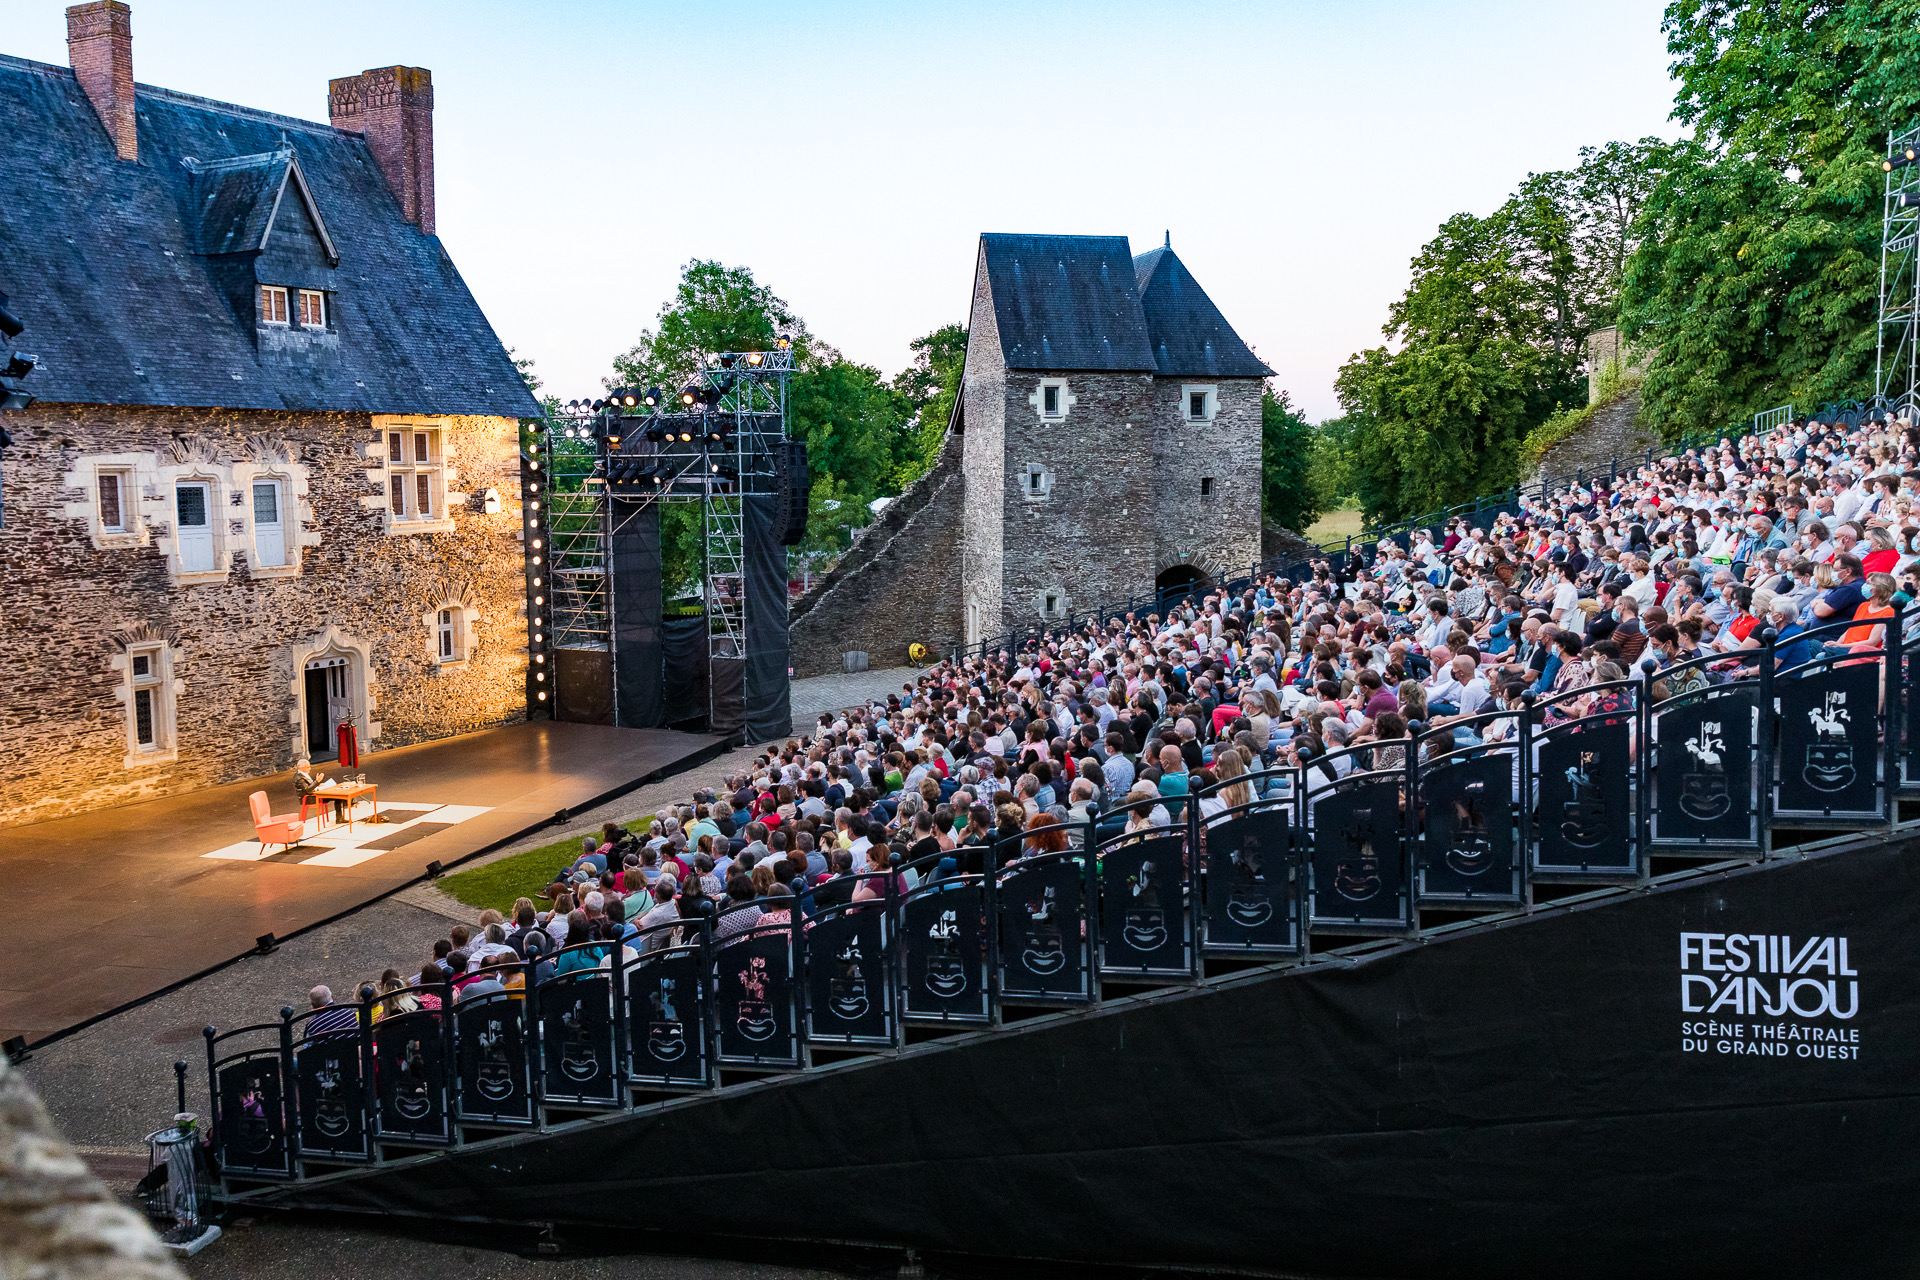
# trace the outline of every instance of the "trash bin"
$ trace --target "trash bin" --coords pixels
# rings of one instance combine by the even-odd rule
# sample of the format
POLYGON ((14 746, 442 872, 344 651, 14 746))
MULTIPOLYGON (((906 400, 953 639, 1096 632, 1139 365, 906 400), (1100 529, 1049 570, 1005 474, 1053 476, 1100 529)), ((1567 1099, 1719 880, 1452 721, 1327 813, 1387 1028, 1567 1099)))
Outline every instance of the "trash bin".
POLYGON ((221 1230, 206 1219, 212 1204, 211 1181, 194 1113, 176 1113, 173 1124, 146 1137, 150 1152, 150 1170, 137 1189, 146 1213, 163 1244, 171 1251, 191 1256, 221 1236, 221 1230))

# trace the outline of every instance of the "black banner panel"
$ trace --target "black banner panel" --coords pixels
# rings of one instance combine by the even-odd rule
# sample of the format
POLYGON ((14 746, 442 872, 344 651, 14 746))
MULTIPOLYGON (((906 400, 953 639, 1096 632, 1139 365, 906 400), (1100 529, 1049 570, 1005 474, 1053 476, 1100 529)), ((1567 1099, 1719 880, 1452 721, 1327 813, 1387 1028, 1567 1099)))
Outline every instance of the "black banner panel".
POLYGON ((1000 874, 997 887, 999 928, 998 975, 1000 994, 1006 998, 1071 1003, 1092 1000, 1092 967, 1089 960, 1085 875, 1079 854, 1041 855, 1012 864, 1000 874))
POLYGON ((294 1060, 297 1097, 299 1146, 302 1156, 359 1160, 370 1155, 370 1134, 360 1031, 354 1030, 308 1037, 296 1048, 294 1060))
POLYGON ((545 1101, 596 1107, 620 1105, 622 1087, 617 1070, 609 975, 598 970, 560 976, 543 983, 537 991, 541 1033, 541 1091, 545 1101))
POLYGON ((1628 765, 1632 748, 1632 733, 1628 723, 1590 720, 1547 731, 1537 739, 1538 772, 1535 776, 1534 872, 1633 879, 1638 877, 1640 856, 1636 838, 1635 803, 1628 765))
POLYGON ((1879 701, 1883 667, 1878 656, 1843 661, 1828 668, 1775 682, 1774 691, 1779 710, 1777 814, 1868 821, 1884 816, 1883 793, 1878 775, 1881 754, 1879 701))
POLYGON ((1755 785, 1754 687, 1728 686, 1656 708, 1652 716, 1655 759, 1653 782, 1651 842, 1677 852, 1688 852, 1688 845, 1706 852, 1760 850, 1759 794, 1755 785))
POLYGON ((520 996, 499 994, 460 1001, 454 1012, 459 1061, 458 1114, 462 1120, 518 1125, 531 1124, 534 1119, 531 1064, 533 1055, 526 1020, 526 1000, 520 996))
POLYGON ((808 1041, 875 1047, 888 1047, 898 1042, 898 1024, 895 1011, 887 911, 878 903, 832 908, 808 920, 805 934, 807 973, 806 1034, 808 1041))
POLYGON ((1191 915, 1186 906, 1187 881, 1185 832, 1121 839, 1101 844, 1098 864, 1101 901, 1100 964, 1101 974, 1187 978, 1197 974, 1191 915))
POLYGON ((679 1088, 704 1088, 714 1083, 710 1036, 711 1006, 699 947, 672 947, 643 954, 625 970, 628 989, 629 1077, 632 1082, 679 1088))
POLYGON ((1313 849, 1308 894, 1309 921, 1312 928, 1398 929, 1412 926, 1402 807, 1403 788, 1397 780, 1340 783, 1310 796, 1313 849))
POLYGON ((747 653, 743 675, 743 728, 746 743, 768 743, 786 738, 792 729, 787 547, 782 544, 778 520, 779 499, 775 496, 749 496, 742 499, 744 509, 745 597, 745 638, 747 653))
POLYGON ((608 547, 611 572, 611 627, 617 722, 623 728, 657 728, 668 721, 662 694, 664 672, 661 518, 662 503, 652 500, 641 501, 609 494, 607 500, 610 535, 608 547))
POLYGON ((1290 811, 1278 807, 1249 811, 1203 828, 1205 860, 1203 947, 1209 954, 1282 957, 1297 956, 1305 950, 1300 921, 1300 896, 1290 811))
POLYGON ((631 1227, 634 1204, 671 1203, 672 1231, 737 1241, 745 1215, 760 1239, 850 1240, 901 1249, 1153 1269, 1490 1280, 1615 1280, 1619 1277, 1910 1277, 1920 1256, 1920 1217, 1911 1210, 1920 1149, 1920 986, 1906 976, 1920 923, 1920 836, 1803 849, 1803 856, 1743 866, 1356 952, 1337 963, 1272 968, 1150 999, 1116 1002, 1087 1017, 1048 1018, 581 1125, 359 1171, 355 1177, 265 1189, 264 1205, 631 1227), (1168 1187, 1206 1188, 1204 1212, 1168 1212, 1168 1187))
POLYGON ((664 724, 688 733, 704 730, 710 711, 709 620, 703 615, 665 619, 662 627, 664 668, 663 684, 664 724))
POLYGON ((909 892, 900 910, 900 941, 905 954, 902 1016, 911 1021, 977 1024, 990 1023, 986 930, 987 894, 980 880, 923 885, 909 892))
POLYGON ((1448 763, 1420 774, 1420 851, 1417 892, 1419 901, 1517 905, 1524 901, 1518 835, 1519 808, 1514 799, 1514 752, 1502 750, 1448 763))
POLYGON ((447 1031, 440 1010, 425 1010, 386 1016, 373 1026, 380 1136, 411 1141, 437 1143, 451 1141, 448 1090, 447 1031))
POLYGON ((723 1065, 758 1066, 798 1066, 802 1058, 795 1010, 797 990, 792 931, 786 924, 759 928, 719 945, 714 954, 719 1061, 723 1065))
POLYGON ((223 1168, 229 1173, 285 1177, 292 1173, 292 1159, 286 1124, 283 1061, 278 1050, 262 1050, 229 1060, 218 1067, 220 1147, 223 1168))

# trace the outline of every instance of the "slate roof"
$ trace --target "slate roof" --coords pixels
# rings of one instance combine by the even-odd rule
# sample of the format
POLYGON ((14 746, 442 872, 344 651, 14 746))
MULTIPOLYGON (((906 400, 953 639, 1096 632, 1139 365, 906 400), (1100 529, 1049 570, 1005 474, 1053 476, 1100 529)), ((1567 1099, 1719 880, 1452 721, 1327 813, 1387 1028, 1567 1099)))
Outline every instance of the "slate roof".
POLYGON ((1168 245, 1154 249, 1133 259, 1136 283, 1158 373, 1162 376, 1233 378, 1271 376, 1273 372, 1243 342, 1168 245))
POLYGON ((1273 373, 1248 349, 1168 246, 1133 258, 1126 237, 1048 236, 987 233, 981 239, 1004 360, 1009 368, 1040 370, 1143 371, 1165 376, 1264 377, 1273 373))
POLYGON ((71 70, 0 54, 0 288, 28 328, 16 344, 43 359, 26 386, 41 401, 284 410, 530 416, 541 412, 437 238, 407 223, 362 137, 329 126, 141 85, 136 87, 139 162, 121 162, 71 70), (314 277, 287 281, 329 290, 331 336, 310 355, 288 355, 289 342, 258 343, 251 305, 252 254, 261 247, 316 245, 314 277))
POLYGON ((1155 368, 1125 237, 1015 235, 986 233, 981 238, 1005 364, 1011 368, 1047 370, 1147 371, 1155 368))

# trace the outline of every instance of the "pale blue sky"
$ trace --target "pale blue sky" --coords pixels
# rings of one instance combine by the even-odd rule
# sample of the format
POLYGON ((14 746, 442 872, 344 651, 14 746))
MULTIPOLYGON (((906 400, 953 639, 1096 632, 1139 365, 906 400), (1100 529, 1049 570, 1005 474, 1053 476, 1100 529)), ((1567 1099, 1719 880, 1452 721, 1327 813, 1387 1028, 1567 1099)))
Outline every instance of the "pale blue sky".
MULTIPOLYGON (((1140 253, 1171 229, 1174 249, 1296 400, 1317 418, 1337 412, 1333 376, 1352 351, 1377 343, 1387 304, 1405 287, 1408 260, 1448 214, 1492 210, 1527 172, 1571 166, 1580 144, 1674 132, 1658 0, 1243 3, 657 4, 586 0, 332 0, 320 7, 219 0, 133 0, 135 76, 142 82, 324 120, 327 79, 397 62, 431 68, 435 84, 439 233, 504 341, 530 356, 562 399, 591 391, 669 293, 681 264, 693 256, 749 265, 831 343, 891 376, 908 362, 910 339, 966 313, 978 232, 1126 234, 1140 253)), ((13 0, 0 51, 65 64, 64 6, 54 0, 13 0)))

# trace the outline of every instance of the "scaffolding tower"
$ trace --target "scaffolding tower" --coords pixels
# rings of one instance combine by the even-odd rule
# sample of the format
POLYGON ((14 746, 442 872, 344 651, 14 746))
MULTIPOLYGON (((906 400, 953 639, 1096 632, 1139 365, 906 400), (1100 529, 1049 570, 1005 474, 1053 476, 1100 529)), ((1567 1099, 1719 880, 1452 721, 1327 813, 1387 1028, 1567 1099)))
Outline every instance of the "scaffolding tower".
POLYGON ((1888 134, 1874 400, 1894 412, 1917 407, 1915 397, 1920 385, 1920 250, 1920 125, 1901 133, 1888 134))

